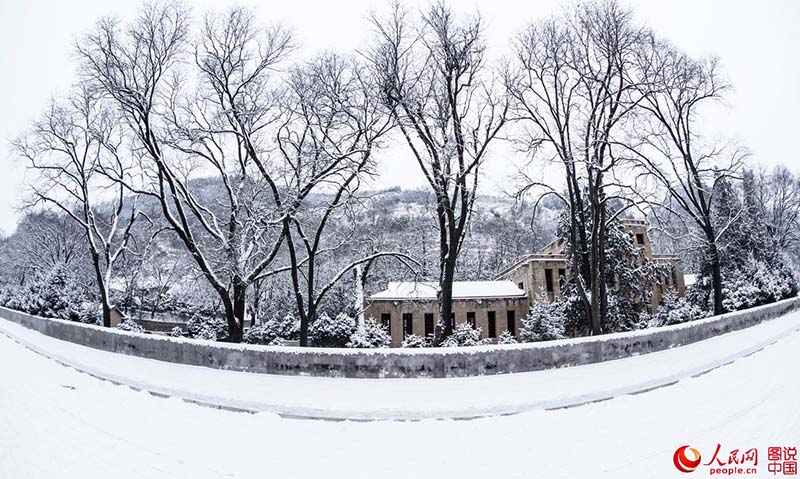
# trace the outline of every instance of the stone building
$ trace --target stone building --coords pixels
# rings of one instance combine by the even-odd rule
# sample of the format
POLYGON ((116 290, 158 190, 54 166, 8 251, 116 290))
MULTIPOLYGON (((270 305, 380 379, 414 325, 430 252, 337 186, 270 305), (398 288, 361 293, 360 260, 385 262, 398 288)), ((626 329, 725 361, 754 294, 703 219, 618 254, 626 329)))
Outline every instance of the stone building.
MULTIPOLYGON (((453 326, 466 321, 481 329, 482 338, 495 338, 508 329, 516 335, 529 307, 528 294, 510 281, 458 281, 453 283, 453 326)), ((422 336, 432 335, 438 315, 438 303, 437 298, 438 284, 429 282, 391 282, 386 290, 368 297, 366 315, 379 321, 390 331, 392 347, 400 346, 405 337, 411 334, 422 336)))
MULTIPOLYGON (((496 276, 494 281, 453 282, 453 325, 467 321, 480 328, 482 338, 495 338, 508 329, 516 336, 529 308, 543 290, 551 301, 560 296, 567 268, 567 262, 561 241, 555 241, 536 253, 527 256, 496 276)), ((400 346, 404 338, 410 334, 426 336, 432 335, 438 315, 437 284, 429 282, 391 282, 386 289, 367 298, 366 316, 379 321, 390 331, 393 347, 400 346)), ((674 289, 680 295, 684 294, 686 285, 680 257, 654 254, 647 232, 647 222, 638 220, 625 220, 623 226, 638 247, 642 248, 643 256, 653 262, 668 265, 668 272, 654 288, 650 307, 653 311, 659 307, 666 289, 674 289)))
MULTIPOLYGON (((560 296, 564 279, 566 275, 567 263, 563 250, 563 245, 561 241, 556 241, 546 246, 537 253, 529 255, 496 276, 495 280, 511 281, 521 289, 525 290, 530 300, 534 301, 543 290, 551 301, 560 296)), ((653 248, 647 233, 647 222, 640 220, 626 220, 622 222, 623 229, 630 234, 635 244, 641 249, 645 258, 657 264, 667 265, 668 273, 654 286, 651 301, 651 310, 656 310, 661 303, 664 293, 669 289, 674 289, 678 295, 683 295, 686 288, 682 263, 678 256, 653 254, 653 248)))

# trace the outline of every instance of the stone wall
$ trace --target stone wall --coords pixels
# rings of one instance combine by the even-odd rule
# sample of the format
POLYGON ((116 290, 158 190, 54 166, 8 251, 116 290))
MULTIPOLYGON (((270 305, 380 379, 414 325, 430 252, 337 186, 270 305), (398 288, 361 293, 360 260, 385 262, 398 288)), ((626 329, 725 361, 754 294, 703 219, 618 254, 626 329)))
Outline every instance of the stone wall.
POLYGON ((60 320, 40 318, 0 307, 0 316, 52 337, 103 350, 164 361, 222 369, 272 374, 367 378, 386 377, 457 377, 532 371, 593 363, 658 351, 691 343, 736 330, 746 328, 797 309, 800 303, 796 298, 747 310, 674 326, 570 340, 502 346, 405 350, 399 349, 362 350, 274 347, 225 344, 127 332, 60 320))

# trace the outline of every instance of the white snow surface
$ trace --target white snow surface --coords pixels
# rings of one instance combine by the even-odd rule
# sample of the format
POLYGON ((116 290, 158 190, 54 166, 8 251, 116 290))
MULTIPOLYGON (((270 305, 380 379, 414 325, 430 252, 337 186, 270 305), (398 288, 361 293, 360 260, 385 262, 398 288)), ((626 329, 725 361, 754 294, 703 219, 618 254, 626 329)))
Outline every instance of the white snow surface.
MULTIPOLYGON (((145 376, 172 381, 185 374, 184 383, 212 394, 279 396, 322 407, 348 402, 368 410, 400 393, 412 408, 425 410, 461 406, 495 405, 549 391, 591 390, 613 383, 625 384, 629 376, 686 373, 670 386, 566 409, 548 410, 539 408, 518 414, 464 420, 378 421, 371 422, 298 420, 267 413, 249 414, 203 407, 172 398, 162 398, 79 373, 0 335, 0 478, 185 478, 326 477, 369 478, 432 477, 489 478, 682 478, 671 462, 675 448, 686 443, 709 455, 719 443, 723 449, 778 446, 800 446, 800 370, 797 366, 800 353, 800 313, 796 312, 751 328, 672 350, 600 364, 533 373, 458 379, 393 380, 352 380, 293 377, 268 377, 259 389, 249 391, 233 377, 261 375, 208 370, 209 377, 192 368, 118 355, 94 357, 95 350, 81 348, 87 364, 102 359, 121 373, 135 363, 145 376), (728 363, 695 377, 687 373, 712 357, 728 363)), ((2 320, 0 330, 53 354, 52 339, 35 333, 26 338, 17 337, 16 325, 2 320)), ((769 476, 760 461, 758 478, 769 476)))
POLYGON ((800 310, 752 327, 681 347, 635 357, 580 366, 531 372, 466 378, 362 379, 272 375, 223 370, 165 362, 103 351, 52 338, 0 318, 0 331, 36 352, 94 376, 161 395, 180 398, 205 405, 255 412, 269 412, 291 417, 370 420, 385 419, 472 418, 516 413, 538 409, 569 407, 668 385, 683 378, 709 371, 753 352, 800 328, 800 310))
MULTIPOLYGON (((525 297, 526 292, 510 281, 455 281, 453 285, 453 299, 525 297)), ((432 282, 390 282, 385 290, 372 295, 370 299, 394 300, 417 299, 431 300, 436 299, 439 288, 438 283, 432 282)))

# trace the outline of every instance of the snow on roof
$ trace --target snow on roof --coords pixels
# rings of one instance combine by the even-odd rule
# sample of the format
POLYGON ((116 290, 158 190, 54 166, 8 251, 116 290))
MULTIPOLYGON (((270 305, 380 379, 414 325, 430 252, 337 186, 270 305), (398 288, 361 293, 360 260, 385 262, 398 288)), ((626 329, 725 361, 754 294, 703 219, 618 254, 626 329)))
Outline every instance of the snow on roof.
MULTIPOLYGON (((453 285, 453 299, 486 298, 526 297, 526 292, 519 288, 511 281, 455 281, 453 285)), ((436 299, 438 290, 438 283, 432 282, 390 282, 386 290, 372 295, 369 299, 390 300, 421 299, 436 299)))
POLYGON ((698 274, 685 274, 684 277, 685 286, 688 287, 697 283, 698 278, 698 274))

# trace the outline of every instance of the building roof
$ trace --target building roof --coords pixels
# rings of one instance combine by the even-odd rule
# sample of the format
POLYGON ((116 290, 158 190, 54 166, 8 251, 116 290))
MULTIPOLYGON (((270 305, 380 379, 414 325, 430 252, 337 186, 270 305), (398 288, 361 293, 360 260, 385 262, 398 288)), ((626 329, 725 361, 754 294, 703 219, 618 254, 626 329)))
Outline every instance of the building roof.
MULTIPOLYGON (((455 281, 453 285, 453 299, 501 298, 518 297, 525 297, 527 292, 517 287, 512 281, 455 281)), ((390 282, 386 290, 380 292, 370 296, 369 300, 407 300, 411 299, 428 300, 436 299, 439 286, 434 282, 390 282)))

